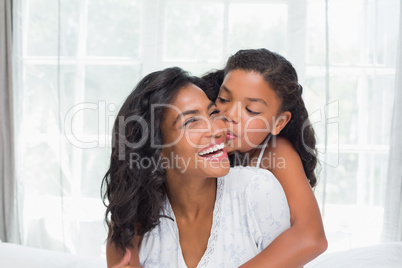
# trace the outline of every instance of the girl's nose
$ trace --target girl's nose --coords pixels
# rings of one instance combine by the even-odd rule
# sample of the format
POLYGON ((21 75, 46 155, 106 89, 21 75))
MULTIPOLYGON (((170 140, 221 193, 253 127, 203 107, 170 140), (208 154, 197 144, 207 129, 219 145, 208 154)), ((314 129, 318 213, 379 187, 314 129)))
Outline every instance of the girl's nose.
POLYGON ((229 107, 228 108, 223 114, 226 120, 229 122, 237 124, 239 122, 241 109, 240 108, 241 103, 240 102, 236 102, 238 103, 235 103, 229 107))

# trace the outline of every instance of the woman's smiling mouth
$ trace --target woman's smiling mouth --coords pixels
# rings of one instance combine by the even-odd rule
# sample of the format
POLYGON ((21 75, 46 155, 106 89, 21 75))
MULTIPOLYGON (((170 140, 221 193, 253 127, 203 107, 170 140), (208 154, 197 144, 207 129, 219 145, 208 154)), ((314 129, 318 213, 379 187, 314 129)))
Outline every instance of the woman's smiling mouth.
POLYGON ((217 143, 212 144, 205 148, 201 150, 198 154, 200 156, 208 160, 215 160, 219 161, 225 158, 227 158, 227 154, 225 149, 224 148, 224 142, 221 138, 221 140, 216 142, 217 143))

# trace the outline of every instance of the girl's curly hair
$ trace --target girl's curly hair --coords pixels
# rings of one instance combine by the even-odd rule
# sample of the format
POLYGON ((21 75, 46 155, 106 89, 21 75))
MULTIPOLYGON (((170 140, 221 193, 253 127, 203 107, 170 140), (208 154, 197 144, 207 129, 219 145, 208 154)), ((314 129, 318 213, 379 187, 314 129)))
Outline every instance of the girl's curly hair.
POLYGON ((160 127, 164 119, 166 105, 171 103, 173 99, 181 89, 189 84, 198 84, 199 80, 177 67, 173 67, 160 71, 154 72, 144 77, 126 99, 120 110, 114 123, 112 141, 112 150, 110 160, 110 165, 102 181, 102 198, 106 207, 105 220, 109 228, 108 240, 118 248, 124 249, 131 246, 131 241, 135 234, 142 235, 151 230, 159 224, 163 204, 166 198, 165 180, 166 176, 160 160, 161 146, 163 142, 163 134, 160 127), (139 165, 138 160, 146 159, 156 165, 139 165))
POLYGON ((303 87, 298 83, 298 77, 296 71, 290 62, 280 55, 262 48, 256 49, 241 50, 230 56, 224 69, 212 71, 203 76, 205 91, 207 95, 211 100, 215 101, 218 95, 225 76, 231 71, 236 69, 259 73, 277 94, 281 101, 281 107, 279 112, 289 111, 292 115, 290 120, 278 136, 282 136, 288 139, 293 145, 301 158, 304 170, 312 188, 316 185, 317 181, 315 170, 317 163, 317 159, 316 140, 314 130, 309 121, 308 114, 302 96, 303 87))

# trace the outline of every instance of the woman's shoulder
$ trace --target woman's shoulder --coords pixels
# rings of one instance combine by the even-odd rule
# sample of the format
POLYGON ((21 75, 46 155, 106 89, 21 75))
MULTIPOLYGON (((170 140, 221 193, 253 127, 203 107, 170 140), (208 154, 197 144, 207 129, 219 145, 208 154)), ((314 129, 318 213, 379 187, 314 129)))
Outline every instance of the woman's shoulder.
POLYGON ((271 189, 276 188, 282 188, 279 182, 273 174, 268 170, 250 166, 235 166, 237 167, 232 167, 227 175, 221 178, 225 181, 225 189, 233 191, 243 191, 249 188, 253 188, 262 187, 271 189))
POLYGON ((226 201, 233 210, 240 213, 238 218, 246 220, 251 231, 260 248, 264 248, 278 235, 290 226, 290 214, 288 205, 284 191, 281 185, 274 175, 270 171, 255 167, 245 166, 233 167, 227 176, 223 177, 225 185, 226 195, 226 201))

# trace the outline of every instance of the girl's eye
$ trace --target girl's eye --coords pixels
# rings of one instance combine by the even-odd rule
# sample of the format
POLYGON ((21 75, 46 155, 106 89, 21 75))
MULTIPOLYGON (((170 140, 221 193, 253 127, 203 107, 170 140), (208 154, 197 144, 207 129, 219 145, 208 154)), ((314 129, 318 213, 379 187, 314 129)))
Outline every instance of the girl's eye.
POLYGON ((261 113, 253 111, 248 108, 246 108, 247 112, 252 113, 250 114, 257 115, 261 113))
POLYGON ((219 96, 218 95, 217 100, 223 103, 228 102, 230 101, 228 100, 223 98, 219 96))
POLYGON ((191 123, 198 121, 197 120, 197 118, 193 118, 195 117, 188 119, 183 125, 184 127, 190 124, 191 123))

